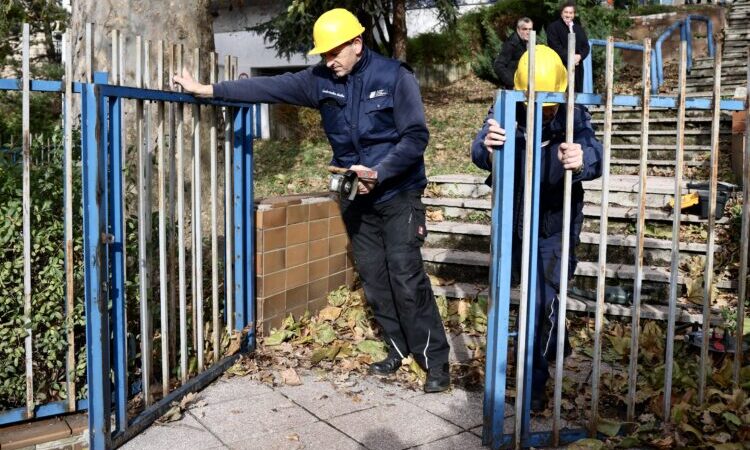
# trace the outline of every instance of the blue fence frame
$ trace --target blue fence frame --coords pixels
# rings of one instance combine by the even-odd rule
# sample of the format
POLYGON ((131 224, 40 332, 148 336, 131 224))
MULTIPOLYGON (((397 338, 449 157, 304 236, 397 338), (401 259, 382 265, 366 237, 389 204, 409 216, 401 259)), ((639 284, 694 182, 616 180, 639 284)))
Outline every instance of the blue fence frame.
MULTIPOLYGON (((691 25, 692 21, 701 21, 706 22, 709 57, 713 57, 715 53, 715 47, 713 37, 713 25, 710 17, 699 15, 688 15, 685 19, 671 24, 657 39, 654 44, 654 50, 651 54, 651 68, 652 94, 656 94, 664 81, 663 69, 664 65, 662 47, 663 42, 669 38, 676 29, 680 29, 680 41, 687 41, 687 72, 691 72, 692 64, 692 34, 691 25)), ((583 93, 593 93, 593 68, 592 57, 593 47, 598 46, 605 47, 608 41, 599 39, 589 39, 591 50, 583 62, 584 68, 583 93)), ((625 50, 638 51, 643 52, 643 44, 620 42, 614 42, 614 47, 625 50)))
MULTIPOLYGON (((513 197, 516 150, 516 110, 518 103, 526 101, 525 91, 500 91, 495 102, 495 118, 506 131, 506 140, 503 150, 497 152, 493 162, 493 173, 499 175, 493 177, 490 279, 490 298, 488 312, 487 351, 485 378, 483 443, 493 449, 508 447, 513 444, 513 435, 504 435, 506 374, 508 363, 508 340, 518 335, 509 331, 513 222, 513 197)), ((530 432, 531 369, 533 360, 534 330, 535 280, 529 276, 528 323, 527 353, 525 362, 517 359, 517 364, 526 363, 525 391, 517 394, 515 399, 523 401, 521 442, 524 447, 543 447, 552 445, 552 432, 530 432)), ((544 102, 565 104, 565 96, 561 93, 538 93, 536 99, 536 124, 535 129, 533 193, 531 211, 539 211, 539 177, 541 138, 541 107, 544 102)), ((560 432, 560 446, 588 436, 588 429, 567 429, 560 432)), ((650 108, 677 108, 678 99, 673 96, 652 96, 650 102, 650 108)), ((603 96, 596 94, 576 94, 576 105, 600 106, 605 104, 603 96)), ((641 96, 618 95, 613 98, 613 106, 642 106, 641 96)), ((686 109, 710 110, 713 102, 712 98, 687 98, 686 109)), ((532 214, 530 256, 534 257, 538 252, 537 232, 539 219, 538 215, 532 214)), ((746 106, 743 100, 726 99, 720 101, 720 109, 727 111, 744 111, 746 106)), ((533 259, 529 267, 535 267, 533 259)))
MULTIPOLYGON (((234 230, 234 286, 235 332, 247 332, 242 351, 253 351, 255 344, 255 261, 253 173, 253 139, 261 134, 260 105, 196 98, 189 94, 108 85, 108 73, 95 73, 93 84, 74 83, 73 92, 81 95, 81 142, 84 257, 84 286, 86 329, 88 398, 77 401, 77 411, 89 410, 89 446, 93 449, 104 449, 119 446, 148 426, 168 409, 171 403, 188 393, 200 389, 222 374, 237 359, 238 354, 224 358, 130 420, 127 416, 127 402, 132 390, 127 382, 127 353, 124 292, 124 242, 122 193, 124 188, 122 160, 122 134, 121 111, 123 99, 134 99, 227 107, 233 111, 234 137, 233 167, 234 187, 233 215, 235 219, 234 230), (111 418, 115 418, 113 430, 111 418)), ((48 417, 69 412, 63 400, 36 406, 34 418, 48 417)), ((32 80, 29 87, 32 92, 64 93, 64 84, 59 81, 32 80)), ((0 425, 28 420, 25 406, 0 412, 0 425)), ((0 90, 21 91, 21 80, 0 78, 0 90)))

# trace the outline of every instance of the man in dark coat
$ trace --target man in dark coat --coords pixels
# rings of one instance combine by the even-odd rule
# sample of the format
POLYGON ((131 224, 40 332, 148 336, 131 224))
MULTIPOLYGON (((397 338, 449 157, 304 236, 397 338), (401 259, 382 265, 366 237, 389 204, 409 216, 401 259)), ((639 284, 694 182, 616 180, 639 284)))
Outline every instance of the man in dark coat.
POLYGON ((514 81, 514 75, 520 58, 527 49, 529 36, 530 32, 533 28, 533 23, 531 19, 527 17, 523 17, 517 21, 517 28, 503 44, 500 52, 496 58, 493 65, 495 72, 500 80, 501 86, 507 89, 513 89, 514 81))
POLYGON ((548 46, 552 48, 560 57, 564 65, 567 65, 568 34, 574 32, 576 41, 575 48, 575 92, 583 92, 583 66, 582 61, 589 55, 590 49, 587 35, 580 22, 575 20, 575 13, 576 7, 573 1, 563 3, 559 17, 548 25, 546 30, 548 46))
POLYGON ((353 14, 343 9, 334 9, 323 14, 313 28, 315 47, 310 53, 324 57, 322 62, 299 72, 203 85, 192 79, 187 71, 173 79, 188 92, 207 97, 216 97, 252 103, 284 103, 315 108, 320 111, 323 126, 333 151, 331 165, 369 174, 368 178, 359 182, 356 199, 340 198, 340 209, 352 245, 356 268, 363 283, 366 298, 384 332, 390 351, 384 360, 371 364, 370 372, 379 375, 392 374, 400 368, 403 358, 410 354, 427 372, 424 392, 439 392, 449 389, 449 345, 428 278, 425 272, 420 249, 426 236, 425 209, 420 197, 427 183, 423 155, 429 139, 419 87, 411 69, 398 61, 381 56, 364 46, 362 35, 364 28, 353 14))

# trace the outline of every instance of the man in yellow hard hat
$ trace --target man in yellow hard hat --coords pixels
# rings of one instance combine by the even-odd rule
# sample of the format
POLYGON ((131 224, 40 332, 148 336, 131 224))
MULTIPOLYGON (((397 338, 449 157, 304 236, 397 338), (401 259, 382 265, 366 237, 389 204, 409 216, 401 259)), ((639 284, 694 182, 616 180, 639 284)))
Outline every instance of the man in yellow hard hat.
POLYGON ((368 179, 359 182, 358 195, 352 200, 340 198, 340 208, 352 246, 356 267, 362 281, 366 296, 382 329, 390 350, 387 358, 370 366, 371 373, 385 375, 397 372, 403 359, 410 353, 427 372, 425 392, 439 392, 450 388, 448 358, 449 346, 428 277, 425 273, 420 249, 426 236, 425 209, 420 198, 427 183, 423 155, 429 138, 419 87, 411 69, 398 61, 381 56, 365 47, 361 36, 365 29, 353 14, 344 9, 334 9, 320 15, 313 28, 314 47, 309 54, 323 56, 323 62, 300 72, 204 85, 195 82, 187 72, 173 78, 187 91, 200 95, 254 103, 285 103, 315 108, 320 111, 323 126, 333 150, 331 165, 368 174, 368 179))
MULTIPOLYGON (((574 115, 574 143, 566 144, 566 109, 555 103, 544 103, 542 117, 541 148, 534 151, 541 151, 541 185, 539 211, 538 267, 530 270, 537 270, 536 321, 534 338, 531 406, 534 411, 543 410, 547 404, 546 384, 549 378, 548 360, 555 360, 558 299, 563 219, 563 186, 565 170, 572 170, 571 227, 569 269, 568 273, 571 279, 576 269, 575 247, 578 243, 583 221, 583 188, 581 182, 601 177, 602 145, 596 138, 590 121, 591 117, 585 107, 576 104, 574 115)), ((517 112, 515 149, 516 177, 514 181, 513 263, 514 277, 516 284, 520 270, 523 209, 531 206, 523 204, 525 153, 527 135, 525 114, 523 110, 517 112)), ((567 87, 567 73, 559 56, 549 47, 537 45, 535 50, 535 85, 537 91, 564 92, 567 87)), ((492 151, 504 151, 506 132, 494 118, 493 108, 490 109, 483 126, 472 143, 472 160, 478 167, 492 171, 492 151)), ((528 90, 528 52, 521 57, 514 79, 515 90, 528 90)), ((571 351, 566 335, 565 350, 566 357, 571 351)), ((491 174, 487 181, 491 185, 491 174)))

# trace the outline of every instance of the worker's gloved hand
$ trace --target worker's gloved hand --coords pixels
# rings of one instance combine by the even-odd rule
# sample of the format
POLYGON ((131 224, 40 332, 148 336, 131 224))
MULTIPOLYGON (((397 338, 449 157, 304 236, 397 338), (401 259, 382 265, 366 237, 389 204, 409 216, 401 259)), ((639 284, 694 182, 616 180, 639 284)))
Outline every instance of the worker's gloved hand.
POLYGON ((203 85, 195 80, 187 69, 183 68, 182 76, 174 74, 173 81, 181 86, 185 92, 194 94, 200 97, 213 97, 213 85, 203 85))
POLYGON ((490 154, 490 159, 491 159, 493 150, 503 146, 506 140, 506 132, 499 124, 496 120, 491 118, 487 122, 489 126, 487 134, 484 139, 483 144, 487 150, 490 154))
POLYGON ((574 143, 570 144, 566 143, 561 143, 558 148, 558 158, 565 170, 572 170, 579 173, 583 166, 583 151, 581 145, 574 143))
POLYGON ((352 165, 349 169, 356 172, 359 180, 358 185, 358 194, 362 195, 370 193, 377 183, 377 172, 368 167, 361 165, 352 165))

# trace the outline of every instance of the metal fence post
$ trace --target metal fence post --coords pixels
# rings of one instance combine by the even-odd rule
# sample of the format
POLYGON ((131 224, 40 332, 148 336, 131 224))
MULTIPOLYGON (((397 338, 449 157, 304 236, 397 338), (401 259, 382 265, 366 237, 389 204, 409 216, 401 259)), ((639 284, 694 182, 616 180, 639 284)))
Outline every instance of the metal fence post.
POLYGON ((486 377, 484 399, 484 410, 483 443, 493 449, 499 449, 504 443, 504 421, 509 322, 513 224, 513 199, 515 167, 515 140, 516 104, 514 92, 499 91, 494 108, 496 120, 506 129, 506 144, 502 150, 496 149, 493 164, 493 183, 492 192, 493 198, 491 244, 490 295, 488 307, 488 322, 486 362, 486 377))
POLYGON ((103 208, 101 193, 105 187, 102 185, 105 169, 105 134, 101 132, 106 125, 106 100, 97 96, 96 83, 107 83, 107 73, 95 73, 94 84, 85 84, 82 99, 82 159, 84 235, 84 281, 86 316, 87 362, 87 375, 89 398, 89 445, 92 450, 106 449, 110 441, 110 427, 111 391, 109 383, 109 344, 108 299, 103 295, 102 250, 102 240, 105 231, 103 218, 106 212, 103 208))
POLYGON ((253 176, 254 165, 253 154, 254 122, 255 110, 259 111, 259 105, 255 104, 252 108, 245 108, 245 136, 243 144, 244 184, 244 201, 245 215, 241 218, 245 223, 245 261, 244 265, 245 275, 245 326, 249 327, 247 336, 243 346, 244 351, 253 351, 255 346, 255 225, 255 218, 253 176))
POLYGON ((246 108, 237 108, 233 111, 234 133, 233 174, 234 185, 233 189, 234 195, 233 199, 234 235, 234 306, 234 316, 233 320, 236 332, 244 329, 246 321, 245 306, 246 284, 245 263, 245 241, 246 235, 245 228, 247 224, 244 203, 245 188, 243 151, 244 153, 245 125, 243 118, 246 113, 246 108))

